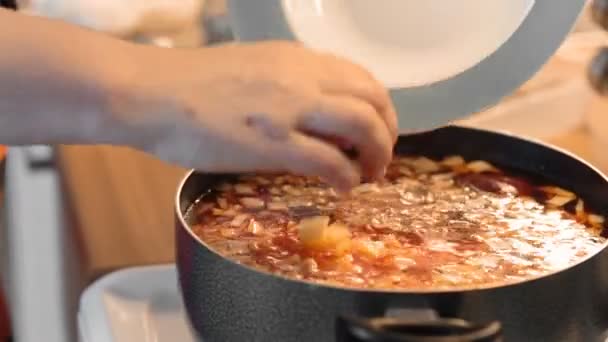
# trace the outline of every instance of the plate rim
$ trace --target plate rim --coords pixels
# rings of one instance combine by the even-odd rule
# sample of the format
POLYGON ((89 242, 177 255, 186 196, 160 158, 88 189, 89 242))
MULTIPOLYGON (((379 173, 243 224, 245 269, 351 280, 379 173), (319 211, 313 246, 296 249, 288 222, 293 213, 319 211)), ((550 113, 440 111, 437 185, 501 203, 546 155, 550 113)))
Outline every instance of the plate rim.
MULTIPOLYGON (((497 103, 504 97, 510 94, 534 75, 550 58, 556 52, 573 28, 584 7, 586 0, 536 0, 529 14, 513 35, 497 50, 477 65, 453 77, 425 86, 389 89, 398 112, 400 130, 405 131, 432 129, 481 111, 497 103), (530 52, 525 54, 520 51, 530 52)), ((238 41, 249 42, 264 40, 297 40, 283 12, 283 0, 259 0, 253 1, 227 0, 228 13, 235 37, 238 41)))

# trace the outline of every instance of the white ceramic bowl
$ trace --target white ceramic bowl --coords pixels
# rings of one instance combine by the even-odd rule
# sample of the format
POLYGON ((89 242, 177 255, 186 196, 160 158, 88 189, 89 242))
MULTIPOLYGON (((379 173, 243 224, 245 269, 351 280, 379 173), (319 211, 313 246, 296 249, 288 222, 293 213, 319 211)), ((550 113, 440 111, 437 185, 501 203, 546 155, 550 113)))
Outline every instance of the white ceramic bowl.
POLYGON ((429 129, 488 107, 512 92, 535 73, 558 48, 572 28, 586 0, 423 0, 229 0, 229 11, 236 38, 245 41, 280 39, 300 40, 311 47, 347 57, 365 66, 390 88, 400 116, 401 129, 429 129))

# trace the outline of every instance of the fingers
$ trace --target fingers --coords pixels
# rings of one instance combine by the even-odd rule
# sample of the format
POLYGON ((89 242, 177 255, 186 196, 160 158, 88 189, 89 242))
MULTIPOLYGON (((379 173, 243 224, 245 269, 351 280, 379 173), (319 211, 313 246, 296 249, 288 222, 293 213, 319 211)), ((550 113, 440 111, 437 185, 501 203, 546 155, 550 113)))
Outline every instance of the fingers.
POLYGON ((302 114, 298 124, 298 129, 320 138, 331 137, 333 141, 340 140, 342 146, 347 145, 354 147, 357 152, 363 175, 367 179, 375 179, 383 176, 384 170, 391 159, 393 143, 387 127, 378 115, 374 107, 368 103, 353 97, 343 96, 334 96, 323 99, 320 108, 316 111, 302 114))
POLYGON ((396 112, 388 91, 370 72, 363 68, 338 57, 326 54, 321 57, 327 60, 327 77, 323 79, 320 85, 323 92, 328 94, 339 95, 348 95, 360 98, 368 102, 375 107, 377 112, 383 120, 388 128, 394 143, 398 136, 398 125, 396 112))
POLYGON ((346 193, 360 182, 360 174, 355 165, 343 154, 335 147, 318 139, 294 131, 291 136, 290 143, 284 145, 276 159, 282 161, 282 167, 287 171, 297 174, 311 176, 318 176, 342 193, 346 193))

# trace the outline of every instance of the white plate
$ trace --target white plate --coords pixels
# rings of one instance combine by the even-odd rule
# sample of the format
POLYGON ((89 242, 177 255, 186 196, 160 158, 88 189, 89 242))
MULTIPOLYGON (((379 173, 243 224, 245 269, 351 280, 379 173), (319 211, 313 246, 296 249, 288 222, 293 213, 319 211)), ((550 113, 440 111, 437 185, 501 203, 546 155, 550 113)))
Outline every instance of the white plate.
POLYGON ((104 277, 92 284, 83 294, 81 298, 78 317, 79 328, 82 342, 196 342, 194 336, 189 327, 178 288, 176 270, 174 265, 164 265, 132 268, 115 272, 104 277))
POLYGON ((349 58, 366 67, 390 88, 422 86, 452 77, 477 64, 499 48, 520 26, 534 4, 534 0, 462 0, 456 1, 434 0, 383 0, 379 1, 359 0, 319 0, 315 1, 283 0, 282 7, 289 26, 296 38, 311 47, 349 58))
POLYGON ((459 0, 464 12, 453 18, 428 4, 444 3, 442 8, 455 10, 444 0, 382 0, 373 2, 368 0, 255 0, 229 0, 229 11, 236 38, 245 41, 277 39, 301 40, 310 46, 335 52, 364 64, 388 85, 392 87, 392 94, 400 115, 401 129, 427 129, 436 127, 492 105, 512 92, 535 73, 557 49, 572 28, 586 0, 535 0, 531 9, 529 0, 497 0, 493 1, 459 0), (429 41, 411 33, 412 25, 424 26, 425 36, 440 40, 439 49, 432 53, 395 48, 405 41, 415 45, 429 41), (397 15, 398 10, 417 5, 424 6, 424 16, 416 20, 410 15, 397 15), (464 25, 462 33, 454 34, 464 23, 473 19, 486 26, 464 25), (505 14, 506 3, 513 5, 511 14, 505 14), (399 44, 388 44, 399 37, 399 44), (481 12, 471 13, 473 7, 481 12), (489 25, 501 21, 500 25, 489 25))

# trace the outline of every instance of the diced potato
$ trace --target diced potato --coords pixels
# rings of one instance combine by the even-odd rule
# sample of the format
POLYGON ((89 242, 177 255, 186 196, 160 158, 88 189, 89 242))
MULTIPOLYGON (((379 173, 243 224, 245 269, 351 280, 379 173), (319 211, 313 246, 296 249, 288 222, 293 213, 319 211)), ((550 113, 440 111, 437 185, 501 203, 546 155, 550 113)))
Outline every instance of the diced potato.
POLYGON ((352 249, 352 243, 350 239, 351 238, 349 238, 339 242, 335 247, 335 249, 336 253, 340 255, 344 254, 348 252, 352 249))
POLYGON ((316 217, 307 218, 303 219, 298 226, 298 235, 301 241, 305 246, 315 248, 321 247, 323 243, 325 231, 329 223, 330 218, 326 216, 314 216, 316 217))
POLYGON ((342 242, 346 241, 350 241, 351 233, 349 229, 345 226, 340 224, 332 224, 326 228, 324 236, 324 243, 332 246, 336 246, 342 242))
POLYGON ((329 217, 325 216, 319 216, 302 220, 298 228, 299 237, 301 241, 306 247, 311 248, 329 250, 333 250, 340 254, 344 253, 350 249, 350 241, 351 235, 350 230, 346 226, 339 224, 328 225, 329 221, 329 217))

